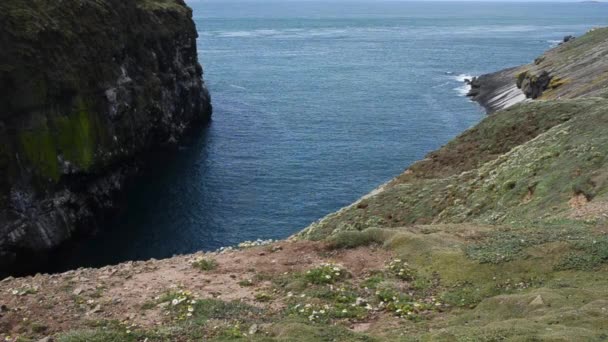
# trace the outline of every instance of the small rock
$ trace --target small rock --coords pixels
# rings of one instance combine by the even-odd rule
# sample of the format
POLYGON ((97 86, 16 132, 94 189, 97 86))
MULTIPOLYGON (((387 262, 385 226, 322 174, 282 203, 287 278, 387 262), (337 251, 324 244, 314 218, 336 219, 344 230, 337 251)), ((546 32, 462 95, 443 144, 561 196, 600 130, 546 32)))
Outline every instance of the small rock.
POLYGON ((568 42, 575 39, 575 37, 571 35, 568 35, 564 37, 563 40, 564 43, 568 42))
POLYGON ((48 336, 46 337, 41 339, 37 342, 54 342, 54 339, 52 337, 48 336))
POLYGON ((272 248, 272 252, 282 251, 283 249, 283 247, 279 245, 277 246, 273 246, 272 248))
POLYGON ((541 295, 538 295, 534 300, 529 303, 529 305, 534 306, 540 306, 544 305, 544 302, 541 295))
POLYGON ((360 297, 356 298, 356 300, 355 305, 360 306, 366 306, 368 302, 363 298, 360 297))
POLYGON ((253 324, 249 329, 248 331, 249 335, 254 335, 258 330, 258 326, 257 324, 253 324))
POLYGON ((73 294, 77 296, 81 294, 84 290, 82 287, 77 287, 73 292, 73 294))
POLYGON ((97 305, 91 310, 87 313, 88 315, 99 312, 102 310, 100 304, 97 305))

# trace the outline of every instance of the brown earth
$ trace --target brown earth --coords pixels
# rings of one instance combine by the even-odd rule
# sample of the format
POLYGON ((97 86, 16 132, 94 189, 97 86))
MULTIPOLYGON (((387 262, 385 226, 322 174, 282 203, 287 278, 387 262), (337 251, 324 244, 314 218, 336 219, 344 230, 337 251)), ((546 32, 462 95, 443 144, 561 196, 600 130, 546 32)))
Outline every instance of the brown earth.
MULTIPOLYGON (((379 248, 367 247, 345 250, 330 250, 326 243, 305 241, 285 241, 270 245, 220 253, 200 253, 167 259, 131 262, 99 269, 81 269, 53 275, 39 275, 17 279, 8 278, 0 282, 0 338, 18 335, 24 332, 38 331, 39 337, 90 326, 93 320, 114 320, 145 328, 163 324, 163 305, 153 305, 152 309, 143 310, 145 306, 155 302, 162 294, 180 289, 190 291, 197 299, 213 298, 225 301, 238 301, 274 311, 282 310, 286 306, 282 298, 264 304, 255 300, 255 294, 261 291, 271 291, 271 281, 252 282, 253 286, 243 286, 238 283, 249 280, 262 273, 268 279, 292 272, 300 272, 325 263, 338 264, 349 270, 353 278, 362 278, 370 270, 381 269, 391 257, 391 253, 379 248), (209 271, 202 271, 192 266, 193 261, 201 257, 212 259, 217 262, 217 268, 209 271)), ((359 322, 351 327, 357 331, 367 330, 374 322, 359 322)))

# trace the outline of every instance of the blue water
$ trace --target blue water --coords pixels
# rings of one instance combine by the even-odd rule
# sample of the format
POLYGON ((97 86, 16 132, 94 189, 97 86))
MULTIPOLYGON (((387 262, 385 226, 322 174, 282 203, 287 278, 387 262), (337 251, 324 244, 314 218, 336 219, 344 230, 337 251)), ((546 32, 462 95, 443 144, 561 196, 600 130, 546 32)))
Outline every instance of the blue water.
POLYGON ((407 166, 485 117, 482 110, 463 96, 462 78, 529 62, 568 34, 579 35, 592 27, 607 24, 608 5, 571 4, 372 2, 190 2, 199 33, 199 53, 215 109, 213 122, 197 141, 183 146, 171 162, 154 166, 130 191, 128 212, 96 238, 76 248, 66 258, 65 267, 109 264, 131 259, 157 258, 201 250, 210 250, 257 238, 285 238, 325 215, 350 203, 403 171, 407 166))

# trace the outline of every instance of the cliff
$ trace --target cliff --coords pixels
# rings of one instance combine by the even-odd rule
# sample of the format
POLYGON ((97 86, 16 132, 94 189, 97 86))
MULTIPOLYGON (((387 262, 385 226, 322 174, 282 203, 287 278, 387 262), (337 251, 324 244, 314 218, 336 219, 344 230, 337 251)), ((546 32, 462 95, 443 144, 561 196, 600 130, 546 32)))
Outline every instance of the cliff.
POLYGON ((117 206, 116 197, 130 177, 141 167, 142 154, 173 145, 191 128, 208 121, 211 113, 209 96, 202 79, 202 69, 198 62, 196 46, 197 31, 191 18, 191 11, 182 0, 97 0, 31 1, 8 0, 0 2, 0 132, 0 273, 18 263, 21 271, 31 261, 75 235, 94 231, 104 214, 117 206))
POLYGON ((568 82, 544 89, 534 97, 493 113, 386 184, 351 205, 325 217, 286 241, 244 244, 217 252, 130 263, 96 269, 79 269, 62 274, 6 279, 0 285, 0 336, 10 340, 52 337, 60 341, 225 341, 238 339, 256 341, 604 341, 608 335, 608 100, 600 86, 605 72, 603 54, 608 53, 608 30, 596 30, 546 53, 544 61, 516 69, 528 71, 524 78, 512 69, 503 71, 499 88, 521 85, 546 71, 549 84, 557 77, 567 77, 568 82), (587 75, 593 80, 581 82, 576 77, 587 75))
POLYGON ((607 93, 606 88, 608 84, 608 62, 604 59, 608 50, 607 28, 599 28, 592 30, 580 38, 569 36, 565 37, 563 42, 536 59, 530 64, 504 70, 474 78, 471 82, 471 90, 468 95, 483 106, 490 113, 506 108, 528 99, 568 99, 586 97, 606 97, 607 93))

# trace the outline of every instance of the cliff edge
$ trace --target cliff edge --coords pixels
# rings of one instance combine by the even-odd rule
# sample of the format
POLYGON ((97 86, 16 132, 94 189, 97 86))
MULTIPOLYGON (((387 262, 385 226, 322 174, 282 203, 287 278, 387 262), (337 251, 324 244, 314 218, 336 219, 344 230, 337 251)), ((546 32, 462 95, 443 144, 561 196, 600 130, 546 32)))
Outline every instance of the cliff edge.
POLYGON ((202 78, 202 69, 198 62, 196 44, 197 32, 191 17, 191 11, 182 0, 97 0, 31 1, 7 0, 0 3, 0 130, 0 272, 18 264, 21 271, 31 261, 75 235, 93 231, 106 211, 116 207, 115 195, 120 192, 128 178, 140 167, 141 155, 152 150, 176 144, 188 129, 208 121, 211 113, 210 99, 202 78))

